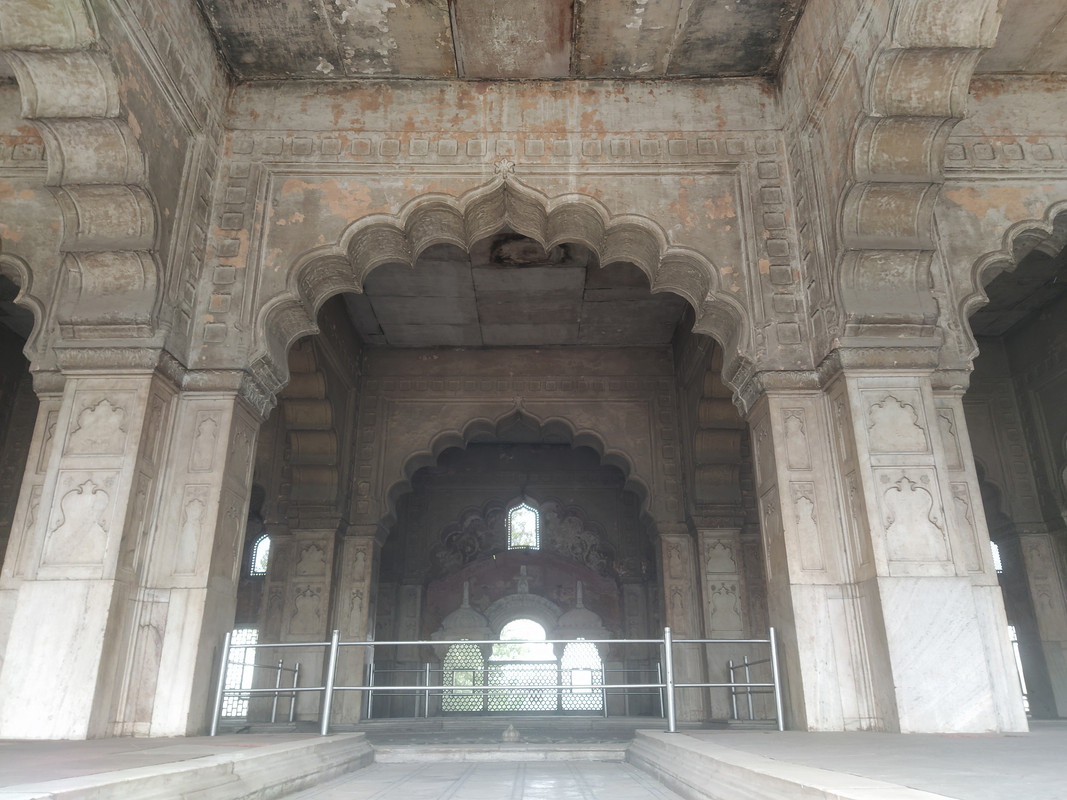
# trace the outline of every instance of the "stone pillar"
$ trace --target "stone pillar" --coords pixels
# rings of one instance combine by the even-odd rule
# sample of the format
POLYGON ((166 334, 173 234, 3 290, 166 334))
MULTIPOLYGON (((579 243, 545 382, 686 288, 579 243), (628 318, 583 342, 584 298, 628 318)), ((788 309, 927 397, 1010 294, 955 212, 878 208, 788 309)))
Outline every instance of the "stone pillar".
POLYGON ((963 404, 963 389, 934 391, 936 423, 944 456, 943 476, 947 483, 946 510, 950 519, 955 521, 955 548, 957 573, 970 577, 976 611, 979 616, 978 631, 985 649, 985 659, 991 683, 993 708, 999 727, 1016 723, 1020 705, 1018 697, 1021 690, 1015 658, 1010 642, 1003 592, 992 559, 989 534, 963 404))
POLYGON ((233 391, 179 393, 173 381, 151 369, 127 369, 68 374, 58 405, 48 398, 42 404, 33 452, 47 463, 43 483, 27 476, 23 532, 4 582, 10 598, 10 632, 0 685, 5 700, 0 711, 0 736, 15 738, 82 738, 124 734, 182 735, 206 729, 214 662, 222 635, 232 624, 240 546, 247 510, 249 477, 259 419, 233 391))
MULTIPOLYGON (((374 638, 375 596, 377 589, 378 570, 382 538, 377 525, 352 525, 338 538, 337 557, 339 562, 338 577, 334 590, 334 610, 333 627, 339 630, 342 641, 366 641, 374 638)), ((337 685, 359 685, 365 683, 365 670, 370 656, 366 647, 349 647, 342 650, 337 669, 337 685)), ((342 692, 335 697, 333 723, 356 723, 362 718, 363 692, 342 692)))
MULTIPOLYGON (((693 538, 683 524, 660 527, 659 537, 662 563, 665 618, 674 639, 702 638, 700 592, 693 538)), ((705 675, 703 648, 696 645, 680 645, 675 647, 674 669, 676 682, 703 682, 705 675)), ((706 717, 705 702, 706 692, 698 689, 682 689, 676 693, 676 717, 682 722, 703 721, 706 717)))
MULTIPOLYGON (((960 449, 957 470, 938 433, 939 411, 928 371, 841 371, 824 390, 769 390, 752 409, 751 420, 767 569, 771 623, 779 629, 787 693, 789 726, 810 730, 875 729, 908 732, 947 732, 1027 730, 1019 693, 1006 681, 1008 660, 1003 609, 988 590, 994 579, 986 559, 979 554, 984 529, 979 504, 968 504, 974 528, 967 530, 955 508, 953 483, 966 483, 973 499, 976 484, 970 453, 960 449)), ((939 407, 958 409, 958 400, 939 407)))
MULTIPOLYGON (((741 552, 740 529, 698 529, 702 594, 704 601, 704 638, 744 638, 746 628, 742 599, 744 595, 741 552)), ((721 647, 708 646, 706 656, 709 682, 725 682, 729 680, 729 659, 740 661, 746 648, 725 649, 721 647)), ((709 691, 709 707, 711 719, 726 719, 732 717, 732 708, 728 691, 713 689, 709 691)), ((747 653, 754 659, 761 656, 747 653)), ((745 680, 742 674, 738 680, 745 680)))
MULTIPOLYGON (((283 545, 277 569, 272 568, 268 600, 267 629, 262 633, 264 640, 291 643, 329 641, 332 631, 329 609, 335 550, 336 526, 323 528, 297 529, 279 538, 283 545), (276 611, 269 605, 274 602, 276 611)), ((327 662, 325 648, 287 648, 268 652, 267 663, 276 664, 279 658, 285 659, 289 666, 298 659, 302 676, 301 685, 324 685, 323 670, 327 662)), ((321 694, 303 693, 297 696, 297 719, 318 721, 322 702, 321 694)))
POLYGON ((144 570, 146 587, 136 612, 136 643, 144 660, 131 671, 131 698, 151 696, 150 719, 139 704, 130 703, 123 732, 162 736, 201 734, 208 728, 219 649, 224 634, 233 627, 237 584, 248 511, 253 461, 261 417, 235 390, 182 392, 176 399, 157 518, 151 534, 144 570))
POLYGON ((1050 679, 1056 714, 1061 717, 1067 717, 1067 595, 1064 590, 1064 579, 1060 572, 1061 559, 1057 557, 1052 538, 1048 533, 1019 534, 1018 539, 1035 616, 1036 624, 1050 679))

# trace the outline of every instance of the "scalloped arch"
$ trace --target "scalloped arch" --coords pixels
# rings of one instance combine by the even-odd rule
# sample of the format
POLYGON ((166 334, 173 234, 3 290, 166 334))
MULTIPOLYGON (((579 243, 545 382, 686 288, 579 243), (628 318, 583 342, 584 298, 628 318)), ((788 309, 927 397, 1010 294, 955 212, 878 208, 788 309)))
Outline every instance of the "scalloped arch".
POLYGON ((748 311, 740 301, 722 291, 720 271, 712 261, 694 249, 670 244, 662 227, 652 219, 634 214, 612 216, 596 198, 575 193, 550 197, 515 180, 499 177, 459 197, 438 193, 423 194, 404 205, 396 214, 373 214, 352 222, 336 243, 308 251, 290 268, 285 292, 270 299, 258 313, 255 361, 265 366, 268 361, 279 382, 285 383, 285 351, 297 338, 317 332, 315 313, 329 297, 341 292, 361 292, 364 281, 373 270, 385 264, 404 264, 413 267, 420 254, 433 245, 451 244, 468 251, 479 240, 507 228, 535 240, 547 249, 564 242, 578 242, 595 252, 602 264, 625 261, 635 264, 648 278, 653 292, 670 291, 682 297, 695 309, 695 331, 712 336, 722 345, 732 364, 741 363, 750 345, 752 326, 748 311))
POLYGON ((1043 218, 1024 220, 1010 226, 1002 237, 1001 247, 978 258, 972 266, 969 275, 970 285, 957 306, 972 348, 967 357, 973 359, 978 355, 979 348, 970 329, 969 317, 989 301, 984 289, 1001 272, 1012 272, 1017 268, 1019 260, 1016 256, 1016 245, 1027 237, 1034 236, 1039 240, 1027 252, 1037 247, 1054 246, 1057 251, 1067 245, 1067 199, 1050 205, 1043 218))
POLYGON ((624 490, 633 492, 639 500, 642 519, 651 520, 652 516, 648 508, 650 492, 645 480, 639 476, 633 461, 625 452, 607 447, 601 433, 586 429, 576 430, 566 419, 559 417, 541 418, 521 408, 513 407, 494 418, 476 417, 467 421, 462 428, 439 432, 428 444, 426 448, 408 454, 403 460, 404 478, 398 480, 388 487, 386 494, 388 510, 382 524, 388 528, 393 524, 397 505, 401 497, 411 491, 411 479, 420 468, 434 466, 443 452, 451 448, 465 449, 472 442, 500 441, 499 433, 506 423, 519 419, 529 427, 535 429, 545 438, 557 440, 566 435, 566 442, 573 447, 588 447, 598 454, 602 465, 617 467, 624 475, 624 490))
POLYGON ((32 293, 33 273, 27 262, 20 258, 10 254, 0 252, 0 274, 14 282, 19 288, 19 293, 13 301, 18 305, 26 308, 34 315, 34 323, 33 328, 24 348, 24 352, 30 361, 34 361, 33 355, 37 353, 39 341, 43 330, 46 305, 42 300, 32 293))

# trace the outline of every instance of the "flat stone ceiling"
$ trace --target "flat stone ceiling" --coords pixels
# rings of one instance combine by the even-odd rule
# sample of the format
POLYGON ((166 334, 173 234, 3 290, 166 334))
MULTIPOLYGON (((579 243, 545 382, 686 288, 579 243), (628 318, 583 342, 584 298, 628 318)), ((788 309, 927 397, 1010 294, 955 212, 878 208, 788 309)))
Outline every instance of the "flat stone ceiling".
POLYGON ((791 32, 802 10, 805 0, 198 0, 227 60, 239 80, 286 79, 424 78, 429 79, 597 79, 775 75, 791 32))

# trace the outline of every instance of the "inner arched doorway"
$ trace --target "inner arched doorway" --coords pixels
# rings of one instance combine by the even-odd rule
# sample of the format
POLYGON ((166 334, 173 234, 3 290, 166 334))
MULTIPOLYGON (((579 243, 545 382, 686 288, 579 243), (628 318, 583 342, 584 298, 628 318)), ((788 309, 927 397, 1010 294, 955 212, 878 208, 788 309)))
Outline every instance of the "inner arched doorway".
MULTIPOLYGON (((268 488, 261 521, 272 542, 260 613, 263 641, 304 642, 339 628, 343 639, 419 640, 461 602, 459 570, 506 565, 545 581, 545 599, 559 604, 557 618, 575 610, 578 585, 611 638, 640 637, 667 624, 689 636, 765 631, 766 614, 755 502, 745 498, 751 470, 745 432, 722 379, 724 353, 708 338, 692 332, 697 317, 678 295, 652 292, 644 268, 621 260, 602 266, 594 251, 580 243, 544 244, 505 228, 465 250, 453 244, 431 245, 414 263, 382 265, 363 281, 363 293, 336 296, 321 306, 317 325, 326 335, 304 339, 289 352, 290 383, 261 435, 255 480, 268 488), (551 520, 540 562, 524 564, 456 533, 480 513, 484 521, 524 496, 551 520), (419 506, 419 481, 444 480, 452 469, 451 506, 419 506), (495 488, 476 497, 464 482, 478 469, 495 488), (451 593, 434 606, 430 597, 448 584, 451 593), (455 466, 463 458, 483 459, 479 468, 455 466), (578 490, 613 499, 580 501, 578 490), (522 469, 501 469, 510 457, 524 463, 522 469), (406 539, 399 531, 413 527, 423 539, 406 539), (559 459, 578 459, 561 471, 559 459)), ((424 664, 427 659, 414 648, 378 648, 375 666, 424 664)), ((648 653, 601 653, 605 668, 648 669, 648 653)), ((714 712, 703 697, 684 706, 695 720, 714 712)), ((683 667, 695 676, 704 671, 705 656, 695 652, 683 667)), ((344 698, 340 715, 350 721, 365 712, 344 698)), ((501 592, 474 596, 485 607, 505 596, 501 592)))

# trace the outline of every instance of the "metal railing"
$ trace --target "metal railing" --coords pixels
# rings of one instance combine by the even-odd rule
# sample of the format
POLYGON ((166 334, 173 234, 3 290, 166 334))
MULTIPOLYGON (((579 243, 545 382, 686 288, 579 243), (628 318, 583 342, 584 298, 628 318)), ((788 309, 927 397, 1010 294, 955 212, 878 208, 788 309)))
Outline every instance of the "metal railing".
MULTIPOLYGON (((778 730, 784 730, 778 659, 774 628, 769 629, 768 638, 728 639, 674 639, 670 627, 666 627, 662 639, 620 639, 580 640, 595 645, 655 645, 661 647, 661 662, 657 682, 604 683, 593 688, 606 694, 611 690, 661 692, 661 715, 666 715, 668 732, 677 732, 676 695, 677 690, 724 688, 734 697, 739 690, 763 690, 773 692, 778 730), (770 665, 771 681, 753 682, 748 671, 744 682, 736 681, 735 668, 729 670, 729 680, 724 682, 678 682, 675 677, 675 647, 684 645, 712 646, 743 645, 769 645, 769 658, 748 663, 749 667, 762 662, 770 665)), ((224 636, 210 734, 217 735, 224 697, 237 695, 242 696, 273 695, 276 709, 278 695, 291 695, 290 717, 299 693, 321 693, 319 734, 328 736, 333 702, 336 692, 359 691, 372 698, 376 692, 423 693, 427 709, 431 693, 442 696, 457 689, 444 685, 429 685, 429 664, 424 681, 400 685, 375 685, 370 671, 364 672, 364 683, 357 685, 336 685, 336 674, 340 648, 364 648, 372 655, 375 647, 437 647, 457 645, 496 645, 500 640, 369 641, 341 642, 339 632, 334 630, 329 642, 267 643, 240 646, 245 649, 327 648, 323 685, 305 686, 280 687, 226 688, 226 673, 229 666, 230 634, 224 636)), ((498 686, 482 685, 462 687, 464 691, 539 690, 574 691, 574 686, 558 682, 553 685, 534 684, 498 686)), ((576 640, 541 640, 530 644, 570 644, 576 640)), ((524 644, 509 639, 509 644, 524 644)))

